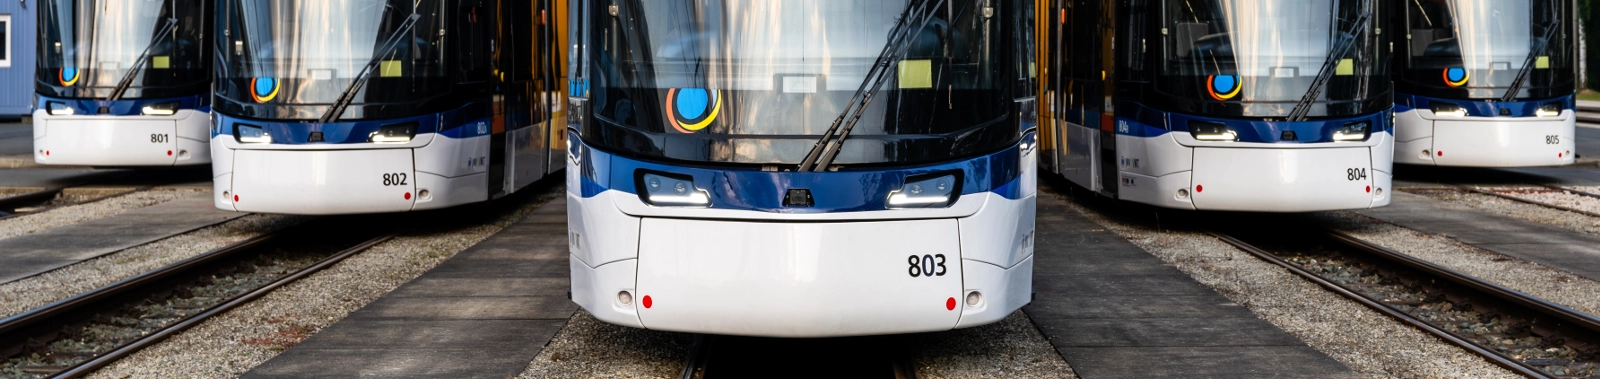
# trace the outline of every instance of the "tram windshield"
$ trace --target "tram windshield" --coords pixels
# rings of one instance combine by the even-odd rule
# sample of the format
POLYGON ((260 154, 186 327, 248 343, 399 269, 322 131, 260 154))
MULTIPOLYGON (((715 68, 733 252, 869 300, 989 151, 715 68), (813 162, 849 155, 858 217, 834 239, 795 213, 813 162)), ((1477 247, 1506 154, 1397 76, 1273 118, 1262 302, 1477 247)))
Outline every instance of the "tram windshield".
MULTIPOLYGON (((593 123, 583 131, 586 140, 624 153, 696 162, 787 165, 799 163, 841 114, 886 46, 889 34, 908 5, 906 1, 714 0, 610 0, 590 2, 590 68, 593 123)), ((1015 64, 1007 60, 1014 36, 1007 2, 984 0, 952 0, 932 12, 932 19, 889 61, 888 76, 853 129, 834 163, 845 165, 886 165, 945 160, 996 151, 1018 139, 1017 126, 1008 118, 1015 64)))
POLYGON ((36 89, 42 95, 69 98, 106 98, 123 86, 120 98, 191 96, 206 93, 210 75, 210 57, 205 54, 203 39, 208 25, 205 20, 207 0, 43 0, 39 5, 40 41, 36 74, 36 89))
POLYGON ((319 119, 348 89, 355 88, 354 99, 345 119, 388 117, 414 114, 418 103, 446 94, 448 85, 445 64, 444 2, 437 0, 357 0, 335 1, 295 0, 223 0, 218 7, 219 38, 217 46, 223 65, 217 88, 218 109, 229 114, 278 119, 319 119), (371 64, 370 75, 361 74, 371 64), (407 22, 415 14, 416 22, 407 22))
POLYGON ((1317 117, 1360 115, 1388 108, 1390 86, 1381 44, 1373 28, 1382 19, 1376 2, 1368 0, 1165 0, 1163 31, 1166 39, 1157 90, 1192 107, 1230 116, 1274 118, 1289 116, 1300 106, 1304 116, 1317 117))
POLYGON ((1405 19, 1411 42, 1396 52, 1400 59, 1402 89, 1414 94, 1446 98, 1495 99, 1504 97, 1520 74, 1525 77, 1515 98, 1547 98, 1571 94, 1575 89, 1575 78, 1572 27, 1567 21, 1573 13, 1571 2, 1552 0, 1410 0, 1405 19))

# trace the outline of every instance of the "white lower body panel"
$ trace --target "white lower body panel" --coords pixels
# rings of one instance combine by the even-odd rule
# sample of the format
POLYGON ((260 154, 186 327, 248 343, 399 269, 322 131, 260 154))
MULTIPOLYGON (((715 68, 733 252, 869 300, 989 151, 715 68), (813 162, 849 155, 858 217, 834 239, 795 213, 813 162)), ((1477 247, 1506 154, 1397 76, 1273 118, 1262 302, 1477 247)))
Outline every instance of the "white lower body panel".
POLYGON ((1525 117, 1513 118, 1469 117, 1449 120, 1439 119, 1431 120, 1415 115, 1411 117, 1398 117, 1396 128, 1408 130, 1403 135, 1416 136, 1396 145, 1396 162, 1408 164, 1469 167, 1526 167, 1567 165, 1575 163, 1575 115, 1566 110, 1560 117, 1552 118, 1525 117))
POLYGON ((210 125, 207 114, 190 110, 181 110, 172 116, 52 116, 41 110, 34 113, 34 155, 36 163, 48 165, 131 166, 165 166, 206 164, 210 162, 210 152, 207 140, 191 138, 206 135, 210 125))
POLYGON ((1191 195, 1195 209, 1214 210, 1278 212, 1298 212, 1368 208, 1387 204, 1390 175, 1378 169, 1388 169, 1374 164, 1370 147, 1350 147, 1344 148, 1290 149, 1248 148, 1195 148, 1191 195))

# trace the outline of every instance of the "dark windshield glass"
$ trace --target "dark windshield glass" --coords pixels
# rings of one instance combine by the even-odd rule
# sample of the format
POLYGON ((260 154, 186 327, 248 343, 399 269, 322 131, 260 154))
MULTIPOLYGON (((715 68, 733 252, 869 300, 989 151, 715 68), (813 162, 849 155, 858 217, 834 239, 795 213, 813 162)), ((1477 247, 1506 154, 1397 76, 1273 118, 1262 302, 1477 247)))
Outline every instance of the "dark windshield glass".
POLYGON ((1314 117, 1359 115, 1380 110, 1372 107, 1373 98, 1386 96, 1390 88, 1380 50, 1384 48, 1373 28, 1380 18, 1375 2, 1368 0, 1167 0, 1164 5, 1165 24, 1162 28, 1167 40, 1157 90, 1173 97, 1200 103, 1227 103, 1237 116, 1270 118, 1286 116, 1311 89, 1326 67, 1328 79, 1307 114, 1314 117))
MULTIPOLYGON (((682 160, 767 164, 799 163, 844 109, 885 46, 888 35, 907 5, 905 1, 691 0, 674 1, 598 1, 594 6, 593 76, 592 109, 602 128, 630 139, 625 143, 613 135, 599 140, 616 142, 621 150, 682 160)), ((953 159, 956 155, 991 148, 1006 133, 1015 134, 1015 126, 1002 122, 1008 116, 1010 76, 1016 65, 1008 60, 1011 36, 999 1, 949 1, 907 47, 904 55, 891 59, 890 76, 854 128, 844 150, 835 161, 842 164, 885 163, 953 159)))
POLYGON ((46 0, 39 3, 40 41, 38 51, 37 90, 43 95, 72 98, 105 98, 130 72, 134 75, 131 85, 121 98, 190 96, 204 94, 210 81, 210 58, 206 52, 207 43, 202 40, 208 26, 204 15, 211 10, 205 8, 209 2, 201 0, 46 0), (174 20, 176 24, 171 32, 158 36, 174 20), (142 55, 142 66, 136 67, 142 55))
POLYGON ((224 64, 217 92, 219 110, 236 115, 283 119, 317 119, 336 101, 369 63, 377 61, 376 67, 347 110, 345 119, 395 116, 425 100, 445 94, 447 82, 444 55, 446 33, 442 2, 435 0, 358 0, 332 1, 260 0, 225 0, 219 6, 219 47, 224 64), (380 44, 396 36, 400 42, 387 52, 381 51, 380 44), (405 20, 415 12, 421 18, 408 30, 402 30, 405 20), (371 114, 386 108, 392 111, 381 114, 371 114))
POLYGON ((1574 90, 1574 61, 1571 25, 1567 21, 1572 15, 1571 2, 1556 0, 1411 0, 1404 18, 1410 42, 1397 49, 1396 54, 1402 69, 1400 82, 1404 90, 1414 94, 1446 98, 1481 99, 1502 98, 1517 76, 1529 66, 1522 92, 1517 97, 1546 98, 1571 94, 1574 90))

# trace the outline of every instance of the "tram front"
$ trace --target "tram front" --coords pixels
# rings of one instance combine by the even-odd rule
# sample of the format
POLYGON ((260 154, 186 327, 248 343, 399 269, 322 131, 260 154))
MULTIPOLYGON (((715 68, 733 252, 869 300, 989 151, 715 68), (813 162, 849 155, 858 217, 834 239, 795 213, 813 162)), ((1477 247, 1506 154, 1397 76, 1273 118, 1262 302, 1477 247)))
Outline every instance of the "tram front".
POLYGON ((1396 48, 1396 159, 1398 163, 1446 166, 1496 167, 1549 166, 1574 164, 1576 68, 1574 2, 1559 0, 1452 0, 1392 3, 1399 9, 1396 28, 1411 38, 1396 48))
POLYGON ((703 0, 695 1, 586 1, 572 7, 573 71, 567 183, 573 300, 604 322, 649 329, 740 335, 811 337, 935 331, 993 323, 1030 301, 1034 206, 1034 147, 1027 79, 1029 52, 1020 50, 1030 8, 1016 3, 984 0, 848 2, 703 0))
POLYGON ((208 137, 209 87, 211 81, 209 45, 205 39, 211 0, 120 1, 86 0, 44 0, 38 4, 38 53, 35 88, 38 109, 34 113, 34 158, 37 163, 51 165, 135 166, 199 165, 209 163, 208 137))

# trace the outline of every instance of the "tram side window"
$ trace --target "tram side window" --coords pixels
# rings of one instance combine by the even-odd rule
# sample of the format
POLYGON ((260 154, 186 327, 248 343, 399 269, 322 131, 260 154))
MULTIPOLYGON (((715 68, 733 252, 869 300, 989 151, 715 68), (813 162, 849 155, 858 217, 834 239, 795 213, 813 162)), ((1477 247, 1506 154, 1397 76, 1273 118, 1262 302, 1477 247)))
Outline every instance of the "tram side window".
POLYGON ((454 40, 461 73, 464 82, 477 82, 486 79, 485 70, 491 65, 493 37, 485 30, 489 25, 493 25, 490 19, 491 14, 483 5, 481 1, 463 1, 458 10, 457 23, 458 27, 450 29, 455 36, 454 40))

